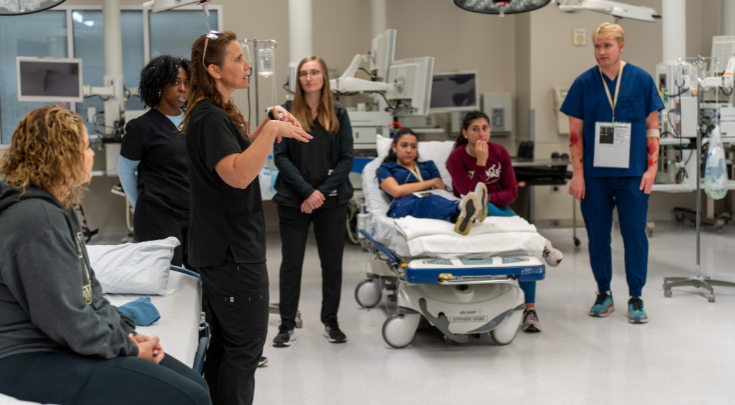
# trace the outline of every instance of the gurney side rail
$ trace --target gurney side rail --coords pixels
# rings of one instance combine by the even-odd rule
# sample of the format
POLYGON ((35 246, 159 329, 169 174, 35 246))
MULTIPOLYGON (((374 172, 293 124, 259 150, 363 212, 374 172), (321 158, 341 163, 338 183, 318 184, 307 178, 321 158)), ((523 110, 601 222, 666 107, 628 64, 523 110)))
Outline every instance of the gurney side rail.
POLYGON ((359 229, 359 232, 369 240, 372 245, 376 247, 392 261, 396 264, 400 266, 402 263, 392 252, 381 244, 374 240, 374 238, 369 233, 362 229, 359 229))

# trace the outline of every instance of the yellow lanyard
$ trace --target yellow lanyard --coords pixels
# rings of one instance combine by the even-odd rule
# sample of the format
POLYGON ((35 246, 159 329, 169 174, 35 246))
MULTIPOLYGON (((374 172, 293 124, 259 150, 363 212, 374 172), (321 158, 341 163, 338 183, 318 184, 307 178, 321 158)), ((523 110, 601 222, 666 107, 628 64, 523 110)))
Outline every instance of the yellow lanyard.
POLYGON ((416 162, 415 161, 412 168, 405 167, 417 178, 418 182, 422 182, 424 181, 421 174, 416 162))
POLYGON ((616 89, 615 90, 614 101, 610 94, 609 89, 605 81, 601 68, 600 67, 600 72, 604 87, 610 104, 612 108, 612 122, 615 123, 615 109, 617 102, 618 98, 621 79, 622 74, 624 65, 621 60, 620 64, 621 64, 619 73, 617 79, 616 89))

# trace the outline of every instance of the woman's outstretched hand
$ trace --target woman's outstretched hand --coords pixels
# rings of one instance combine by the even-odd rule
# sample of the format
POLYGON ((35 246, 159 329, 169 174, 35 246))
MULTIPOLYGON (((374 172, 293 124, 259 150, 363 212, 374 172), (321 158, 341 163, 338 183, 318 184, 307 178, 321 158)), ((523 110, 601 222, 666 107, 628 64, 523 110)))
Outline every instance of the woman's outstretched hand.
POLYGON ((309 142, 313 137, 304 131, 301 127, 285 121, 277 121, 273 120, 275 121, 271 121, 266 125, 272 126, 277 132, 276 136, 277 138, 277 142, 280 143, 283 138, 292 138, 302 142, 309 142))

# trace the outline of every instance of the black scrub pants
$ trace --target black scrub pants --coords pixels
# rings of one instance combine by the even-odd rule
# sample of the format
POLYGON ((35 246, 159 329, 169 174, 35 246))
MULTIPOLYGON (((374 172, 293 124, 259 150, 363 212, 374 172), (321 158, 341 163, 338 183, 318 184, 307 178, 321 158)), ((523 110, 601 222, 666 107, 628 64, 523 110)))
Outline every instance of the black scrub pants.
POLYGON ((211 405, 208 386, 203 378, 190 368, 167 354, 159 365, 136 357, 119 357, 111 359, 80 355, 70 351, 49 351, 17 354, 0 359, 0 393, 25 401, 70 405, 130 405, 211 405))
POLYGON ((228 249, 225 265, 213 267, 199 267, 202 278, 204 294, 208 299, 209 314, 211 315, 211 337, 204 367, 204 376, 209 386, 213 405, 252 405, 255 385, 254 375, 265 344, 267 330, 269 293, 267 267, 265 263, 255 264, 237 264, 228 249))
POLYGON ((282 259, 279 288, 280 294, 279 305, 282 324, 290 329, 294 329, 300 294, 303 263, 309 227, 313 221, 314 229, 322 271, 322 299, 321 319, 323 323, 336 321, 340 302, 342 279, 342 263, 346 232, 346 216, 347 204, 337 204, 337 197, 328 197, 323 206, 309 214, 304 213, 299 209, 278 204, 279 223, 282 246, 282 259))
POLYGON ((173 265, 181 267, 183 265, 189 270, 197 271, 188 264, 188 255, 187 242, 189 225, 190 223, 189 218, 178 218, 168 209, 152 203, 146 199, 144 194, 140 194, 136 202, 134 214, 134 231, 136 240, 140 242, 164 239, 172 236, 177 238, 181 244, 174 249, 174 255, 171 262, 173 265))

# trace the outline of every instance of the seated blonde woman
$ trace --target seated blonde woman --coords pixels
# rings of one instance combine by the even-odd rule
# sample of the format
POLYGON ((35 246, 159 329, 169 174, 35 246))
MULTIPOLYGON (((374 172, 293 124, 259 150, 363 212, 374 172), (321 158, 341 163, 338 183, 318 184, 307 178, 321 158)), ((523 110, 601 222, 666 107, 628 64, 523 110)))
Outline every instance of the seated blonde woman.
POLYGON ((94 156, 83 121, 78 114, 53 106, 34 110, 22 119, 12 137, 12 143, 0 162, 0 177, 4 177, 4 184, 0 184, 0 220, 3 236, 0 240, 0 393, 25 401, 60 404, 178 404, 211 405, 207 384, 197 373, 165 353, 157 338, 150 338, 135 332, 135 323, 106 300, 90 263, 79 222, 71 205, 78 198, 75 192, 90 181, 94 156))

